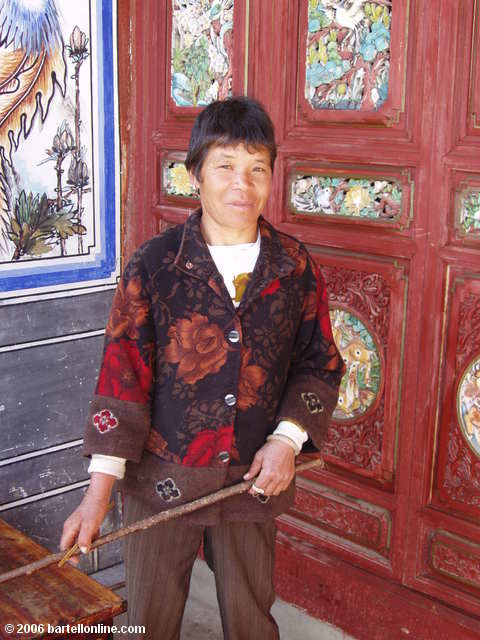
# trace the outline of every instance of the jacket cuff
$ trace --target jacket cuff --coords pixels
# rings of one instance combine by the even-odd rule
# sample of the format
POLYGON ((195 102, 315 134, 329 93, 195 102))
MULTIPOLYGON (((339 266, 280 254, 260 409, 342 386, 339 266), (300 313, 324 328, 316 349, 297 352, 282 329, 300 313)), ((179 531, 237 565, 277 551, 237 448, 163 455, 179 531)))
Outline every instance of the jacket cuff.
POLYGON ((308 439, 308 434, 305 429, 289 421, 284 420, 279 422, 276 428, 273 433, 275 435, 280 435, 285 436, 293 440, 296 445, 300 451, 303 445, 308 439))
POLYGON ((126 459, 95 453, 93 453, 91 457, 91 461, 87 471, 88 473, 99 472, 114 476, 119 479, 124 478, 125 473, 126 459))
POLYGON ((330 419, 338 399, 338 392, 314 376, 295 376, 295 380, 288 384, 285 391, 276 417, 277 421, 285 420, 293 423, 306 431, 316 448, 320 448, 326 436, 330 419))
POLYGON ((131 402, 103 396, 95 395, 90 407, 89 416, 85 430, 82 453, 86 458, 95 453, 123 458, 136 462, 140 461, 150 427, 150 405, 131 402))

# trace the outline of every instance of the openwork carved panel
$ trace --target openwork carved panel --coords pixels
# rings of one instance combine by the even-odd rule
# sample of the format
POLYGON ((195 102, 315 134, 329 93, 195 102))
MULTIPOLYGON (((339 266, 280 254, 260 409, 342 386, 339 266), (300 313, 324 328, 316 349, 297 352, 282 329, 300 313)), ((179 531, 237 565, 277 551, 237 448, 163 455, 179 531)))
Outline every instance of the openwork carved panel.
POLYGON ((315 175, 295 175, 291 183, 290 200, 291 206, 295 212, 326 216, 339 216, 372 220, 396 220, 400 216, 402 200, 402 191, 398 184, 390 180, 360 179, 345 177, 335 177, 315 175))
MULTIPOLYGON (((472 142, 477 143, 480 133, 480 0, 467 0, 454 6, 456 10, 458 5, 458 17, 456 39, 459 44, 457 54, 453 59, 449 55, 449 62, 455 60, 455 99, 454 114, 456 118, 456 143, 459 144, 472 142)), ((451 43, 445 44, 448 51, 453 44, 453 38, 451 43)))
POLYGON ((453 171, 453 181, 454 185, 453 190, 454 195, 452 205, 453 214, 454 240, 462 244, 480 243, 480 176, 476 175, 468 174, 458 171, 453 171))
MULTIPOLYGON (((329 303, 335 309, 337 305, 355 315, 368 319, 371 326, 372 343, 378 358, 378 369, 383 359, 383 353, 388 344, 389 326, 389 311, 391 300, 391 289, 385 278, 377 273, 366 273, 338 267, 324 267, 322 270, 329 287, 329 303)), ((337 407, 335 417, 330 426, 327 438, 322 449, 323 453, 365 470, 372 470, 381 463, 383 439, 384 415, 384 398, 380 396, 381 381, 379 377, 377 393, 374 400, 379 400, 374 411, 367 412, 367 417, 359 416, 347 421, 337 419, 342 415, 342 407, 337 407)), ((353 354, 350 358, 351 364, 342 382, 343 394, 347 399, 347 386, 355 383, 359 387, 358 377, 354 374, 365 364, 375 364, 369 356, 368 362, 362 363, 362 356, 365 352, 364 347, 357 358, 353 339, 346 343, 346 349, 353 354)), ((341 331, 348 332, 348 325, 342 328, 337 321, 336 331, 340 347, 342 343, 341 331)))
POLYGON ((308 0, 308 25, 306 51, 306 69, 305 96, 313 109, 339 109, 370 110, 377 109, 385 103, 388 93, 390 58, 391 22, 392 14, 390 2, 378 1, 366 2, 358 1, 346 3, 342 0, 308 0))
POLYGON ((412 205, 414 187, 413 170, 406 168, 390 167, 386 168, 370 166, 364 170, 358 167, 324 165, 317 163, 311 165, 301 162, 290 161, 287 165, 287 206, 292 213, 289 217, 294 224, 301 216, 310 222, 327 224, 342 223, 359 225, 378 226, 401 230, 409 228, 413 217, 412 205))
POLYGON ((231 91, 233 46, 233 22, 234 0, 172 0, 171 58, 171 96, 176 105, 182 107, 197 107, 204 106, 215 100, 227 97, 231 91))
POLYGON ((471 132, 476 135, 480 134, 480 68, 480 4, 479 0, 474 0, 473 23, 473 35, 472 39, 470 72, 469 93, 469 127, 471 132))
POLYGON ((164 193, 169 196, 178 197, 196 198, 196 192, 190 180, 186 169, 183 160, 176 156, 169 155, 164 158, 162 164, 162 189, 164 193))
POLYGON ((439 460, 439 486, 438 497, 441 504, 448 503, 452 507, 473 515, 472 511, 467 508, 480 506, 480 413, 480 277, 467 277, 454 277, 449 303, 448 324, 445 330, 454 334, 448 341, 443 373, 451 371, 451 378, 444 380, 439 460))
POLYGON ((389 126, 397 124, 405 107, 405 81, 406 53, 409 25, 409 0, 394 2, 390 0, 355 0, 346 2, 342 0, 302 0, 299 4, 299 57, 297 63, 298 81, 297 86, 299 111, 306 120, 321 121, 377 123, 389 126))

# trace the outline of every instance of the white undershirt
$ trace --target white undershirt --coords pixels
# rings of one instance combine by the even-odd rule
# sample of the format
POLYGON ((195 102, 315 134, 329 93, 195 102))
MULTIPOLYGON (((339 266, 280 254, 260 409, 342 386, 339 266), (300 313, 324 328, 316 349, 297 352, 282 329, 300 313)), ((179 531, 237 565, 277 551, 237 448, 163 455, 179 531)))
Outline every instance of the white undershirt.
MULTIPOLYGON (((260 252, 261 238, 259 231, 255 242, 235 245, 207 245, 217 269, 222 276, 226 287, 232 299, 233 304, 237 307, 241 301, 235 301, 236 291, 234 280, 240 274, 249 274, 253 271, 260 252)), ((88 472, 99 472, 115 476, 120 479, 124 477, 126 459, 102 454, 92 454, 88 472)), ((308 433, 290 421, 281 421, 273 433, 285 436, 294 442, 300 450, 308 438, 308 433)))
POLYGON ((255 243, 247 243, 235 245, 207 245, 209 251, 218 271, 222 276, 226 287, 230 295, 235 306, 239 305, 241 301, 235 302, 236 292, 234 281, 239 274, 251 274, 253 271, 260 252, 261 236, 259 231, 255 243))

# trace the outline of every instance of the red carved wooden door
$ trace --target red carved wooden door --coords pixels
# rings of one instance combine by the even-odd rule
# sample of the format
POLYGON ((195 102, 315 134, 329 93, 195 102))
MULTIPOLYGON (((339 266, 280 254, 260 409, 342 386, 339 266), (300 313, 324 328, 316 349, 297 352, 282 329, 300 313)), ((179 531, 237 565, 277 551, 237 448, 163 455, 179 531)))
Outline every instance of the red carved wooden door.
POLYGON ((126 181, 125 246, 127 256, 140 241, 182 220, 197 204, 185 178, 183 162, 193 119, 201 106, 232 91, 260 98, 274 118, 279 148, 273 191, 266 215, 279 228, 302 239, 321 266, 328 284, 334 335, 348 365, 340 398, 323 452, 328 468, 299 478, 296 507, 278 520, 277 585, 279 595, 363 640, 480 638, 480 131, 479 0, 196 0, 146 0, 140 3, 120 2, 131 18, 129 50, 125 46, 120 68, 134 80, 123 100, 126 181))

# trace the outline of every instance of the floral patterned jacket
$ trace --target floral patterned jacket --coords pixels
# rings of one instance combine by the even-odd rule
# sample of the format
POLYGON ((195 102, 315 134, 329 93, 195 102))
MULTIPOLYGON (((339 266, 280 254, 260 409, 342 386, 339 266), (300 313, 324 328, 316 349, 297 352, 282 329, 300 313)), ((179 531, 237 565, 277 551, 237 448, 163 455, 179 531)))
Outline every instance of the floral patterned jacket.
MULTIPOLYGON (((234 306, 200 232, 201 210, 191 215, 184 224, 170 229, 142 245, 127 265, 116 291, 106 331, 103 359, 85 433, 83 452, 87 457, 94 452, 128 459, 123 489, 151 503, 154 512, 206 494, 241 479, 257 451, 282 418, 298 424, 308 432, 310 439, 304 449, 318 450, 326 434, 329 419, 337 401, 338 388, 345 366, 332 338, 325 283, 304 246, 294 238, 276 231, 263 217, 259 219, 262 250, 237 310, 234 306)), ((264 505, 247 494, 203 511, 200 517, 207 524, 219 517, 261 519, 280 513, 292 504, 294 487, 264 505)))

